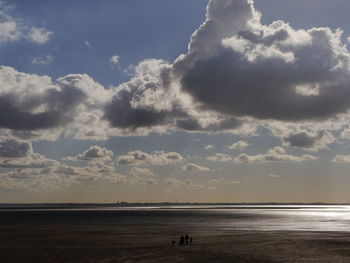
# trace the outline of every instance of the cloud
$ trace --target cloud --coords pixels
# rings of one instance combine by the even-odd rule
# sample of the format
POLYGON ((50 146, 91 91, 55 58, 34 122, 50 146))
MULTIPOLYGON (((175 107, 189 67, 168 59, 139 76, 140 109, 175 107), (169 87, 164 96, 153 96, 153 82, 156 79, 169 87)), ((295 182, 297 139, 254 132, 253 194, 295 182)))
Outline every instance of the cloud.
POLYGON ((231 150, 243 150, 249 146, 251 145, 248 142, 244 141, 239 141, 235 143, 234 143, 228 147, 231 150))
POLYGON ((112 184, 149 185, 157 184, 159 182, 154 178, 147 178, 147 176, 158 176, 149 170, 141 168, 132 170, 131 176, 126 176, 115 172, 114 167, 103 162, 111 158, 111 153, 100 147, 97 151, 95 145, 80 155, 76 156, 76 159, 87 160, 89 161, 86 166, 80 167, 66 165, 53 160, 47 159, 43 156, 33 152, 32 147, 30 142, 22 141, 11 138, 1 138, 0 147, 0 167, 4 168, 0 174, 0 189, 26 191, 52 191, 66 189, 75 185, 81 185, 85 187, 96 186, 104 186, 112 184))
POLYGON ((44 28, 28 27, 23 21, 22 17, 15 17, 10 14, 14 12, 14 6, 9 4, 3 0, 0 4, 0 44, 18 41, 22 39, 26 39, 37 44, 43 44, 49 41, 50 37, 53 33, 44 28))
POLYGON ((136 151, 129 152, 125 155, 120 155, 117 159, 118 164, 125 165, 136 165, 134 166, 143 165, 163 165, 174 164, 184 159, 183 158, 179 153, 174 152, 170 152, 158 151, 153 154, 149 154, 141 151, 140 150, 136 150, 136 151))
POLYGON ((318 151, 322 149, 327 149, 329 145, 335 141, 334 137, 333 136, 330 132, 326 131, 322 130, 324 131, 313 132, 307 131, 302 131, 294 134, 290 134, 287 136, 283 138, 284 144, 288 146, 298 147, 301 148, 312 151, 318 151))
MULTIPOLYGON (((327 148, 333 141, 331 130, 341 129, 339 122, 346 123, 350 120, 346 115, 350 106, 349 69, 350 55, 342 40, 341 31, 328 28, 294 29, 287 23, 279 20, 267 25, 261 23, 261 14, 254 8, 254 0, 210 0, 207 9, 206 20, 192 35, 187 52, 179 56, 174 62, 152 59, 141 61, 135 68, 130 80, 115 87, 105 88, 86 74, 71 74, 55 80, 48 77, 22 73, 10 67, 0 67, 0 111, 9 113, 0 117, 0 127, 18 138, 35 139, 54 139, 60 136, 86 140, 99 140, 114 136, 146 135, 152 132, 163 133, 179 129, 187 132, 216 133, 227 132, 240 135, 256 136, 259 125, 272 130, 276 122, 286 130, 291 125, 302 125, 311 129, 300 128, 277 136, 283 140, 283 145, 298 147, 312 151, 327 148), (329 129, 316 127, 325 124, 329 129)), ((53 33, 44 28, 23 26, 19 20, 6 13, 1 13, 0 32, 0 44, 25 38, 40 44, 49 40, 53 33)), ((45 58, 33 58, 33 63, 46 63, 45 58)), ((111 57, 111 63, 118 63, 120 56, 111 57)), ((243 150, 244 141, 233 146, 243 150)), ((92 47, 86 39, 85 46, 92 47)))
POLYGON ((0 136, 0 167, 5 168, 40 168, 44 167, 57 165, 58 163, 57 161, 48 159, 44 156, 35 152, 34 154, 31 142, 19 140, 15 138, 0 136))
POLYGON ((2 137, 0 137, 0 158, 24 158, 30 156, 33 152, 32 146, 30 142, 18 140, 14 138, 2 137))
POLYGON ((0 23, 0 44, 3 43, 14 41, 18 40, 21 36, 21 33, 17 27, 17 25, 15 21, 6 21, 0 23))
POLYGON ((228 155, 224 153, 217 153, 213 156, 210 156, 206 158, 206 159, 210 161, 221 162, 225 162, 232 161, 232 160, 231 156, 228 155))
POLYGON ((86 187, 95 186, 106 186, 112 184, 128 184, 133 185, 158 184, 157 180, 153 178, 148 178, 143 176, 133 175, 128 176, 115 172, 113 166, 109 166, 102 162, 94 161, 90 161, 87 166, 79 167, 66 165, 52 160, 52 164, 47 162, 51 160, 46 160, 46 163, 41 165, 36 163, 31 165, 26 165, 30 157, 23 158, 12 158, 13 160, 18 161, 18 165, 12 165, 5 168, 13 168, 0 172, 0 189, 28 191, 47 191, 67 189, 72 186, 79 185, 86 187))
POLYGON ((77 155, 77 156, 65 158, 68 160, 86 161, 103 160, 111 161, 113 156, 113 151, 106 149, 106 148, 95 145, 93 146, 92 146, 87 150, 82 153, 77 155))
POLYGON ((181 168, 185 171, 210 171, 210 168, 193 163, 189 163, 185 165, 181 168))
POLYGON ((280 178, 282 176, 274 174, 270 174, 269 177, 272 179, 280 178))
POLYGON ((242 121, 238 119, 230 117, 225 116, 221 116, 212 113, 205 116, 205 114, 199 112, 195 112, 200 109, 192 109, 192 114, 197 116, 196 118, 189 116, 185 118, 180 118, 176 120, 176 127, 190 132, 205 132, 209 133, 214 132, 219 132, 231 130, 235 130, 242 127, 242 121))
POLYGON ((113 89, 115 94, 111 102, 105 106, 105 119, 108 120, 112 127, 118 128, 126 130, 130 133, 137 133, 141 130, 164 132, 175 129, 181 129, 190 132, 220 132, 223 130, 234 130, 242 127, 243 122, 233 117, 221 115, 208 111, 203 112, 187 93, 181 92, 179 86, 174 80, 172 74, 172 65, 163 60, 148 59, 143 61, 135 67, 135 71, 133 76, 130 81, 123 83, 113 89))
POLYGON ((214 149, 214 145, 207 145, 207 147, 206 145, 204 149, 206 150, 210 150, 214 149))
POLYGON ((122 58, 118 55, 114 55, 116 56, 112 56, 109 61, 110 64, 112 68, 116 65, 118 65, 121 59, 122 58))
POLYGON ((152 171, 150 169, 137 167, 133 167, 130 171, 129 173, 132 175, 141 176, 145 176, 156 177, 159 176, 152 171))
POLYGON ((350 155, 336 155, 332 161, 332 162, 341 163, 350 163, 350 155))
POLYGON ((9 172, 5 174, 0 174, 0 189, 10 190, 25 191, 37 192, 38 191, 42 192, 56 190, 68 187, 69 185, 73 184, 72 177, 68 176, 64 176, 56 174, 47 174, 46 169, 38 168, 26 168, 22 169, 16 169, 9 172))
POLYGON ((167 180, 166 178, 165 184, 169 186, 178 186, 182 184, 183 182, 177 179, 172 178, 168 178, 167 180))
POLYGON ((350 138, 350 128, 348 128, 350 127, 346 128, 343 130, 342 131, 340 135, 340 138, 349 140, 350 138))
MULTIPOLYGON (((333 31, 329 28, 294 29, 287 23, 279 20, 265 26, 261 22, 261 14, 255 9, 253 0, 210 0, 207 9, 206 20, 192 35, 187 54, 181 54, 172 64, 162 60, 150 59, 143 61, 135 68, 135 72, 131 80, 118 86, 114 90, 115 94, 111 103, 106 106, 104 118, 114 127, 134 132, 139 130, 151 132, 155 130, 165 132, 172 129, 180 129, 190 132, 229 132, 237 134, 256 134, 256 124, 264 125, 271 121, 279 121, 283 125, 299 123, 314 125, 328 121, 338 122, 339 118, 348 112, 350 105, 350 90, 347 85, 350 79, 349 63, 350 54, 342 42, 340 30, 333 31)), ((320 149, 326 145, 316 143, 309 150, 320 149)))
POLYGON ((171 115, 172 99, 164 89, 158 88, 165 85, 160 76, 170 66, 165 61, 157 60, 148 60, 139 64, 135 69, 135 76, 128 82, 122 84, 115 89, 115 95, 110 104, 106 105, 105 110, 105 117, 113 127, 134 130, 141 127, 147 128, 152 126, 163 125, 167 123, 168 115, 171 115))
POLYGON ((183 184, 189 186, 191 188, 196 189, 200 189, 204 188, 204 186, 199 184, 194 184, 191 179, 187 179, 183 181, 183 184))
POLYGON ((86 39, 84 43, 86 47, 91 48, 92 47, 89 41, 87 40, 86 39))
POLYGON ((19 40, 23 35, 23 31, 22 31, 21 27, 16 20, 17 19, 13 17, 9 14, 15 8, 7 3, 2 1, 1 3, 0 1, 0 10, 1 8, 0 15, 0 44, 19 40))
POLYGON ((79 167, 75 167, 63 165, 60 165, 51 169, 46 169, 45 171, 48 173, 52 172, 53 173, 64 175, 78 175, 84 173, 84 169, 79 167))
POLYGON ((220 185, 221 183, 221 181, 216 179, 210 179, 208 182, 209 185, 220 185))
POLYGON ((156 179, 152 178, 145 178, 143 181, 144 184, 153 185, 158 184, 158 181, 156 179))
POLYGON ((29 40, 37 44, 43 44, 47 43, 50 39, 50 36, 54 33, 49 31, 48 31, 44 28, 40 28, 32 27, 30 31, 28 36, 29 40))
POLYGON ((54 82, 49 76, 40 76, 22 73, 10 67, 0 66, 0 111, 8 113, 0 115, 0 128, 8 129, 14 131, 22 131, 22 133, 17 132, 17 135, 27 137, 31 135, 40 137, 40 133, 51 137, 54 131, 58 137, 63 130, 58 129, 65 127, 64 132, 74 137, 103 137, 99 134, 106 131, 99 131, 104 128, 108 129, 108 124, 102 120, 103 108, 106 103, 110 98, 110 91, 106 90, 87 75, 71 74, 58 79, 54 82), (44 132, 50 129, 49 133, 44 132))
POLYGON ((245 154, 241 154, 234 158, 235 163, 244 163, 263 162, 300 162, 319 159, 318 158, 312 155, 310 155, 306 154, 301 156, 296 156, 287 154, 285 150, 281 147, 275 147, 269 150, 268 150, 266 154, 251 155, 245 154))
POLYGON ((18 72, 12 68, 0 66, 0 110, 8 113, 0 115, 0 127, 17 130, 31 130, 51 128, 61 125, 68 121, 68 116, 64 115, 72 110, 84 97, 83 92, 72 87, 59 87, 53 84, 49 77, 41 77, 18 72))
POLYGON ((349 53, 341 42, 341 31, 332 31, 328 28, 313 28, 309 30, 295 30, 283 21, 276 21, 269 25, 262 25, 260 21, 262 15, 253 7, 253 1, 243 0, 236 1, 228 0, 211 0, 208 5, 206 22, 192 35, 188 53, 178 58, 174 65, 175 72, 181 80, 182 88, 190 94, 207 108, 221 113, 236 116, 248 116, 258 119, 272 119, 286 121, 317 120, 326 119, 348 110, 350 105, 348 84, 349 78, 349 53))
POLYGON ((131 179, 126 176, 121 174, 114 173, 112 174, 103 176, 101 179, 109 183, 118 184, 134 184, 134 180, 131 179))
POLYGON ((48 55, 44 56, 46 57, 35 57, 33 58, 31 63, 34 65, 45 65, 50 64, 54 61, 53 60, 52 56, 48 55))
POLYGON ((152 182, 138 178, 129 177, 118 173, 111 172, 107 173, 101 172, 92 172, 85 168, 68 166, 56 163, 56 165, 43 168, 44 167, 23 167, 19 169, 13 169, 9 172, 0 174, 0 189, 10 190, 31 191, 38 191, 42 192, 49 191, 66 189, 75 185, 90 186, 94 185, 127 184, 155 184, 152 182))

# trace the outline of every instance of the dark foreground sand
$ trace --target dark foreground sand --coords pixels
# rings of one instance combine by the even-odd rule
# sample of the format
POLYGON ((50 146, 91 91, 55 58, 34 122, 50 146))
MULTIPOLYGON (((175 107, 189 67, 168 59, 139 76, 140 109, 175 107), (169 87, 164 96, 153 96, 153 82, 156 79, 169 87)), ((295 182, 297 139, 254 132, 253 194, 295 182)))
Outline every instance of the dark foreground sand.
MULTIPOLYGON (((63 213, 13 212, 9 213, 0 212, 0 262, 92 262, 198 262, 202 263, 209 262, 350 262, 350 234, 337 232, 251 231, 226 229, 205 224, 198 219, 193 225, 181 222, 180 216, 171 221, 172 216, 167 216, 125 215, 106 213, 63 213), (170 241, 183 233, 188 233, 194 237, 193 245, 171 247, 170 241)), ((184 220, 196 220, 190 216, 184 220)))

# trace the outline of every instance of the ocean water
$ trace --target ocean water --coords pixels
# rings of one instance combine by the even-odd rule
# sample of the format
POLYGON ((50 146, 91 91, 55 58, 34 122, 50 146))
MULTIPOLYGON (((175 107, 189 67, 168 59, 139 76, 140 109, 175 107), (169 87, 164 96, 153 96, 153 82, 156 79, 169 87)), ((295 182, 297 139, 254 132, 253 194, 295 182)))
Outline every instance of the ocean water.
POLYGON ((270 231, 333 231, 350 232, 350 206, 321 206, 317 205, 313 206, 290 205, 288 206, 228 206, 222 207, 218 206, 204 207, 196 207, 194 210, 193 207, 176 207, 172 208, 183 210, 188 209, 194 213, 200 213, 203 218, 210 217, 214 218, 207 221, 215 225, 217 229, 224 230, 247 230, 270 231))
POLYGON ((141 226, 144 228, 157 226, 160 229, 183 228, 184 230, 190 229, 198 231, 225 231, 244 230, 267 231, 335 231, 350 232, 350 206, 299 206, 295 205, 273 206, 211 206, 203 206, 129 207, 77 208, 67 209, 0 209, 0 223, 7 224, 58 223, 67 224, 73 223, 86 224, 104 224, 115 225, 120 227, 141 226))
POLYGON ((252 207, 245 209, 224 209, 217 212, 227 214, 227 220, 220 221, 220 226, 227 229, 255 230, 268 231, 335 231, 350 232, 350 206, 298 206, 291 206, 287 207, 252 207), (234 220, 230 220, 230 215, 240 215, 243 217, 234 220))

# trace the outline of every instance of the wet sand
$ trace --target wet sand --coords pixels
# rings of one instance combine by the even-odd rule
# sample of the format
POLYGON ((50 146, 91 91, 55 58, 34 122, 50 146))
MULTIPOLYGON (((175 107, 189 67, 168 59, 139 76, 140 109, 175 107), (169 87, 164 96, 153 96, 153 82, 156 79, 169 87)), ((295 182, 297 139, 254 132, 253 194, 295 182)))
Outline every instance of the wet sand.
POLYGON ((216 224, 212 215, 197 215, 192 212, 182 212, 178 211, 162 212, 137 211, 133 212, 79 211, 44 211, 8 212, 0 211, 0 262, 151 262, 298 262, 350 262, 350 233, 344 232, 273 231, 241 230, 222 227, 220 223, 216 224), (193 235, 193 245, 171 247, 171 240, 178 242, 179 236, 186 233, 193 235))

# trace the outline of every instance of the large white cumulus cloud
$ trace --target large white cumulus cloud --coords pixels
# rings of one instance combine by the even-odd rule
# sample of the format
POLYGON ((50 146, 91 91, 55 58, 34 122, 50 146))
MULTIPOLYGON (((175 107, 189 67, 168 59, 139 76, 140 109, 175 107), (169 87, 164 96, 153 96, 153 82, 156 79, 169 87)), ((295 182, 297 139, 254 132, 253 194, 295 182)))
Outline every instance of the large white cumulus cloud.
POLYGON ((193 34, 188 54, 180 57, 174 64, 174 69, 181 82, 183 90, 188 92, 192 95, 207 108, 225 114, 237 116, 249 116, 259 119, 272 119, 286 121, 321 119, 326 119, 340 113, 345 113, 350 107, 349 68, 349 54, 346 48, 341 42, 341 30, 332 31, 328 28, 313 28, 309 30, 295 30, 283 21, 276 21, 269 25, 263 25, 260 21, 260 13, 254 9, 253 1, 241 0, 211 0, 208 6, 207 21, 193 34))
POLYGON ((329 28, 293 29, 288 23, 278 20, 267 26, 261 23, 262 14, 255 9, 253 0, 210 0, 207 9, 206 20, 192 35, 187 53, 181 55, 171 64, 164 61, 148 60, 140 63, 133 78, 115 89, 114 99, 106 108, 105 117, 113 127, 135 130, 143 128, 161 127, 165 130, 175 128, 198 132, 208 132, 227 131, 254 135, 257 123, 273 130, 276 126, 290 125, 300 133, 279 136, 289 145, 314 150, 325 148, 334 141, 329 135, 327 142, 315 143, 326 137, 313 135, 324 128, 323 124, 332 130, 341 129, 350 106, 350 89, 349 52, 341 40, 342 30, 333 31, 329 28), (307 134, 300 134, 309 125, 314 126, 307 134), (274 120, 274 128, 265 121, 274 120), (337 126, 328 122, 338 122, 337 126))

